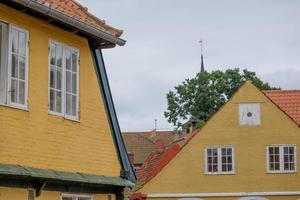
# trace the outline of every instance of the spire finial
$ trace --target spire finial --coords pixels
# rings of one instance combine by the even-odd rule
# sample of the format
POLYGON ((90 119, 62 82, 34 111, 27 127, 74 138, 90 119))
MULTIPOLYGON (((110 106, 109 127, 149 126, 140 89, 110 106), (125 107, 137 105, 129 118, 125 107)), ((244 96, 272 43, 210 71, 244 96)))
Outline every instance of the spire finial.
POLYGON ((205 71, 204 66, 203 52, 203 41, 201 40, 199 41, 201 48, 201 70, 200 71, 201 73, 205 71))

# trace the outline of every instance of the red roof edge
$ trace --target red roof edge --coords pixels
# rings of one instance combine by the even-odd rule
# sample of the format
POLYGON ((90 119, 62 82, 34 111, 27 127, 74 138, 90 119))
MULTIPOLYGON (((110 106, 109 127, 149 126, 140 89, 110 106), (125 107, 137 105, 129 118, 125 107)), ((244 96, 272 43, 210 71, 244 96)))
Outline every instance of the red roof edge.
MULTIPOLYGON (((274 93, 277 91, 275 90, 265 90, 261 91, 264 95, 266 97, 281 111, 295 123, 296 123, 297 126, 300 127, 300 124, 290 115, 284 110, 269 96, 268 95, 267 93, 274 93)), ((276 92, 288 92, 288 90, 279 90, 276 92)), ((292 90, 295 91, 300 91, 298 90, 292 90)), ((291 89, 290 91, 292 91, 291 89)))
MULTIPOLYGON (((170 146, 162 156, 159 161, 157 165, 154 168, 143 181, 142 185, 146 184, 148 182, 156 176, 178 153, 182 150, 184 146, 186 146, 189 142, 201 129, 196 129, 195 131, 191 133, 184 137, 186 141, 181 145, 175 143, 170 146)), ((149 161, 151 161, 152 158, 151 153, 145 161, 141 169, 139 170, 143 170, 143 166, 145 165, 146 166, 149 161)))

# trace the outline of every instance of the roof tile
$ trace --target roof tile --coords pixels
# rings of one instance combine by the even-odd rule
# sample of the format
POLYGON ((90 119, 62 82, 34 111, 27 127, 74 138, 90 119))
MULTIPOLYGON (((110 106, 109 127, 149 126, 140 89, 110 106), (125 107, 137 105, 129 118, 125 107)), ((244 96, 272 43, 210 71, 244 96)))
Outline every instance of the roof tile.
POLYGON ((269 91, 264 91, 264 94, 275 104, 291 118, 300 126, 300 90, 271 90, 269 91))
POLYGON ((90 13, 87 8, 78 3, 77 1, 73 0, 34 0, 37 2, 44 5, 56 10, 70 17, 72 17, 80 21, 96 28, 100 30, 115 36, 121 36, 121 35, 123 31, 112 27, 106 24, 104 20, 98 18, 90 13))

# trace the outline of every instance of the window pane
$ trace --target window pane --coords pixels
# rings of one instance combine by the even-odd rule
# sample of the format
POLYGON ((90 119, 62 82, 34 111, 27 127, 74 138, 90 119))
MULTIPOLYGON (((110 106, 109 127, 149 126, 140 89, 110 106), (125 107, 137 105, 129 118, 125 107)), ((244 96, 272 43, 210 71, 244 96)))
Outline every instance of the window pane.
POLYGON ((269 153, 270 155, 273 154, 273 148, 271 147, 269 147, 269 153))
POLYGON ((289 150, 289 154, 294 154, 294 147, 290 147, 289 150))
POLYGON ((226 148, 222 148, 222 155, 226 155, 226 148))
POLYGON ((55 111, 55 94, 54 96, 55 92, 54 90, 50 90, 50 109, 51 111, 55 111))
POLYGON ((56 52, 55 45, 54 44, 50 44, 50 64, 52 65, 56 65, 56 52))
POLYGON ((71 69, 71 53, 69 49, 66 49, 65 51, 65 55, 66 59, 65 57, 66 61, 66 69, 72 70, 71 69))
POLYGON ((77 77, 76 73, 73 73, 72 76, 72 92, 73 94, 77 94, 77 90, 76 92, 77 86, 77 77))
POLYGON ((18 56, 14 55, 12 55, 12 61, 11 72, 11 76, 15 78, 18 78, 18 56))
POLYGON ((76 52, 72 52, 72 69, 75 73, 77 70, 77 53, 76 52))
POLYGON ((56 84, 56 89, 61 90, 62 88, 62 76, 61 69, 59 68, 57 68, 56 78, 56 82, 57 86, 56 84))
POLYGON ((280 170, 280 166, 279 163, 275 163, 275 170, 280 170))
POLYGON ((76 106, 76 96, 72 95, 72 116, 76 116, 76 109, 77 111, 76 106))
POLYGON ((26 69, 25 62, 25 58, 21 57, 19 57, 19 79, 24 80, 25 80, 25 67, 26 69))
POLYGON ((62 111, 62 93, 57 91, 56 92, 56 112, 57 112, 61 113, 62 111))
POLYGON ((24 32, 19 32, 19 55, 25 56, 26 54, 26 36, 24 32))
POLYGON ((232 148, 227 148, 227 155, 232 155, 232 148))
POLYGON ((21 81, 19 81, 19 89, 18 94, 19 92, 18 96, 19 94, 19 102, 17 103, 21 104, 25 104, 25 82, 21 81))
POLYGON ((66 91, 70 93, 71 91, 71 72, 67 71, 66 74, 66 91))
POLYGON ((284 154, 288 154, 289 148, 290 147, 286 147, 282 148, 284 149, 284 154))
POLYGON ((222 172, 226 172, 227 170, 227 165, 222 165, 222 172))
POLYGON ((227 167, 229 172, 233 171, 232 166, 232 164, 229 164, 227 167))
POLYGON ((50 77, 50 86, 51 88, 55 88, 55 78, 56 72, 55 74, 56 68, 53 66, 51 66, 50 77))
POLYGON ((63 52, 62 54, 63 50, 62 52, 62 46, 60 45, 55 45, 56 47, 56 64, 58 67, 62 67, 62 56, 63 52))
POLYGON ((227 162, 230 163, 232 163, 232 157, 231 156, 227 158, 227 162))
POLYGON ((10 96, 11 103, 12 102, 17 103, 17 81, 13 79, 11 81, 10 96))
POLYGON ((214 156, 217 156, 217 149, 213 149, 212 152, 214 156))
POLYGON ((290 170, 295 170, 295 164, 294 163, 290 163, 290 170))
POLYGON ((279 154, 279 147, 274 147, 275 153, 275 154, 279 154))
POLYGON ((71 115, 71 95, 70 94, 66 94, 66 113, 67 115, 71 115))
POLYGON ((14 29, 12 29, 12 36, 11 34, 12 40, 12 52, 17 53, 18 53, 18 45, 19 47, 18 40, 18 31, 14 29))
POLYGON ((211 149, 207 149, 207 154, 208 156, 212 155, 212 153, 211 149))
POLYGON ((289 163, 284 163, 284 170, 289 170, 289 163))
POLYGON ((218 165, 213 165, 213 172, 218 172, 218 165))

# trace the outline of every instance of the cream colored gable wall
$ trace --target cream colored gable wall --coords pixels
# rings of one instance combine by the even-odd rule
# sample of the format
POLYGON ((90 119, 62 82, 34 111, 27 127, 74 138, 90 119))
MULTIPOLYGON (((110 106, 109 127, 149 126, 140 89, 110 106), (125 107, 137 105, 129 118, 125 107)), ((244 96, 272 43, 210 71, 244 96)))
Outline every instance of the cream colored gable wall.
POLYGON ((298 152, 300 148, 300 132, 299 127, 267 98, 250 83, 246 82, 239 90, 230 101, 213 116, 206 125, 163 169, 160 173, 143 187, 138 191, 145 194, 158 193, 207 193, 230 192, 248 192, 271 191, 300 191, 300 178, 299 173, 283 174, 268 174, 266 171, 266 146, 270 144, 296 144, 298 152), (231 175, 205 175, 204 150, 206 146, 225 146, 229 145, 235 147, 235 174, 231 175), (250 102, 261 103, 261 110, 262 122, 260 126, 255 127, 239 126, 238 119, 238 103, 246 103, 250 102))

